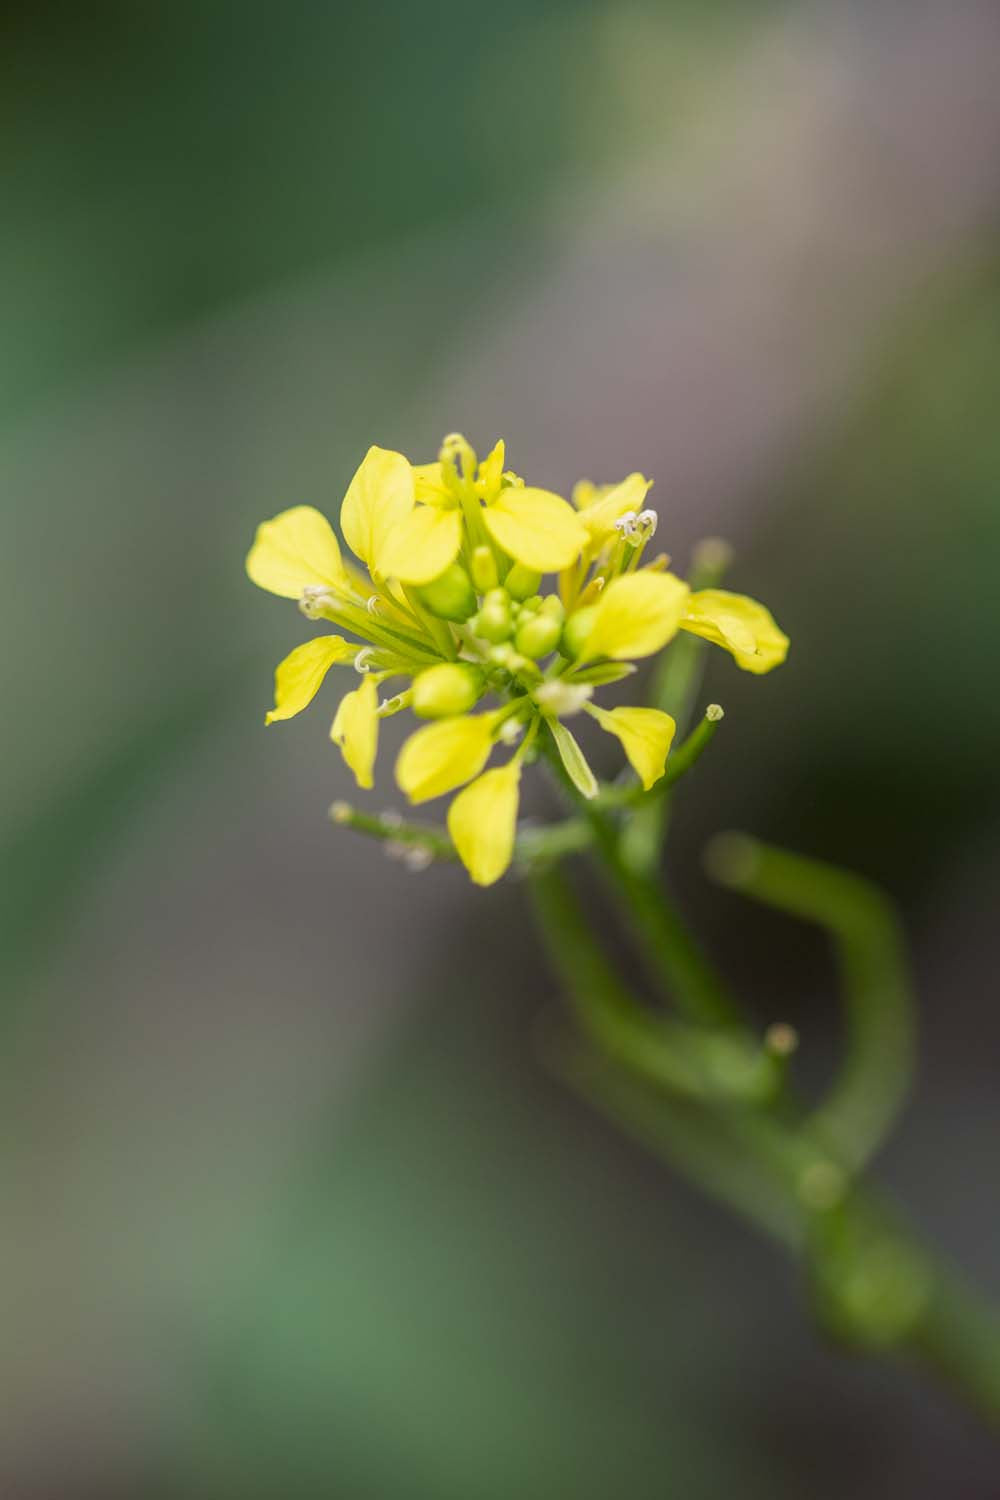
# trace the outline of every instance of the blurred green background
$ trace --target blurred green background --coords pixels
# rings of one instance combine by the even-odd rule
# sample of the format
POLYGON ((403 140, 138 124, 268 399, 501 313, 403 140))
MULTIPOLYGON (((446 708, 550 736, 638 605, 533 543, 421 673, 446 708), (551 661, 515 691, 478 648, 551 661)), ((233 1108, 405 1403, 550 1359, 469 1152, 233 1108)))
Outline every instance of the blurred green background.
POLYGON ((737 546, 733 585, 768 600, 795 643, 787 668, 760 681, 715 660, 708 686, 728 718, 679 815, 670 866, 683 902, 761 1015, 800 1026, 806 1075, 832 1067, 837 1039, 832 978, 818 937, 707 889, 697 859, 708 834, 732 824, 877 876, 904 906, 925 1038, 918 1094, 880 1170, 933 1239, 1000 1294, 997 1147, 1000 548, 1000 12, 977 0, 861 5, 584 3, 302 4, 0 2, 0 474, 9 539, 0 556, 9 734, 2 787, 3 1330, 0 1492, 14 1496, 595 1497, 918 1497, 992 1492, 996 1452, 968 1418, 914 1378, 827 1351, 807 1323, 793 1273, 771 1251, 571 1099, 539 1062, 536 1023, 554 1000, 516 881, 484 897, 449 869, 415 877, 325 821, 327 804, 350 789, 320 713, 264 734, 273 663, 302 635, 295 614, 246 583, 241 562, 257 521, 302 500, 332 512, 369 442, 427 459, 456 427, 483 446, 504 434, 514 467, 564 493, 575 478, 653 473, 664 541, 682 567, 699 535, 723 533, 737 546))

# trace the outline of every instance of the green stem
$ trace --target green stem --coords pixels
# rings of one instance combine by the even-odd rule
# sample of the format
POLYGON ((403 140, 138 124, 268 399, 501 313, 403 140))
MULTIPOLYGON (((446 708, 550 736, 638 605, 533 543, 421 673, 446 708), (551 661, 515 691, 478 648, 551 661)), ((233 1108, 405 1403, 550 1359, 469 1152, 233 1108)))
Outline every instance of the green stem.
POLYGON ((598 806, 580 796, 567 774, 553 743, 547 738, 542 741, 542 749, 572 805, 577 806, 589 826, 602 868, 614 889, 627 920, 651 961, 652 969, 682 1012, 708 1025, 731 1025, 739 1023, 739 1015, 720 978, 708 963, 669 902, 660 884, 649 876, 636 871, 623 859, 615 826, 598 806))
MULTIPOLYGON (((660 660, 654 676, 649 702, 674 717, 680 734, 686 731, 704 673, 705 641, 682 630, 660 660)), ((650 872, 658 866, 667 830, 670 804, 668 797, 661 797, 642 807, 623 830, 623 854, 628 864, 638 871, 650 872)), ((696 549, 688 582, 693 591, 717 586, 722 579, 730 561, 731 551, 724 542, 708 539, 696 549)))
POLYGON ((554 1068, 609 1118, 806 1263, 817 1314, 835 1338, 872 1355, 901 1356, 929 1370, 992 1423, 1000 1425, 1000 1318, 995 1308, 966 1288, 948 1267, 935 1262, 875 1194, 858 1186, 847 1192, 847 1180, 817 1140, 815 1122, 797 1123, 717 1094, 692 1092, 679 1028, 660 1031, 631 998, 609 966, 562 876, 551 870, 533 881, 536 908, 549 952, 590 1045, 566 1043, 546 1049, 554 1068))
POLYGON ((813 1115, 812 1126, 854 1170, 865 1164, 889 1134, 906 1099, 912 1080, 915 1049, 913 1011, 902 944, 895 917, 882 894, 863 879, 820 862, 779 850, 740 835, 724 835, 713 841, 708 854, 709 870, 725 884, 758 901, 824 927, 832 937, 838 957, 845 1003, 846 1058, 832 1089, 813 1115))

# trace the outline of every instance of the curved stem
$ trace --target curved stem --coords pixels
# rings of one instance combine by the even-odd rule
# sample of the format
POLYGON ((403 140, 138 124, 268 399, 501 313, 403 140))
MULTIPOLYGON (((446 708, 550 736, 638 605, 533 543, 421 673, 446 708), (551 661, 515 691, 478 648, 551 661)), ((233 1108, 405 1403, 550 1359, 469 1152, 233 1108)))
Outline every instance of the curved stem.
POLYGON ((713 841, 708 856, 709 869, 721 882, 763 903, 822 926, 830 933, 836 948, 844 992, 847 1039, 844 1064, 830 1092, 809 1123, 857 1171, 886 1139, 907 1097, 912 1080, 915 1050, 913 1014, 903 950, 894 914, 882 894, 863 879, 823 863, 779 850, 742 836, 728 834, 713 841))

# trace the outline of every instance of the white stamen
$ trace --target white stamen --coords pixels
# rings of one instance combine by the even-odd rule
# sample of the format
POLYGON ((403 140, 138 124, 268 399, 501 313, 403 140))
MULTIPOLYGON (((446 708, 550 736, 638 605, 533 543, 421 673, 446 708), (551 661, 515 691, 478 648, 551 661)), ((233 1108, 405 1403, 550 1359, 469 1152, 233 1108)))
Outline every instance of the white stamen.
POLYGON ((650 541, 655 534, 658 522, 657 512, 651 509, 645 509, 637 516, 637 530, 643 541, 650 541))
POLYGON ((366 646, 359 650, 354 660, 354 668, 360 674, 364 675, 371 671, 370 659, 373 653, 372 648, 366 646))
POLYGON ((509 718, 503 722, 499 728, 497 737, 504 745, 513 745, 520 739, 524 731, 524 725, 515 718, 509 718))
POLYGON ((411 872, 418 873, 428 868, 433 861, 433 853, 427 845, 414 844, 408 846, 402 858, 404 864, 411 872))
POLYGON ((324 609, 333 608, 336 602, 332 591, 324 585, 311 585, 304 588, 299 603, 299 609, 308 619, 317 619, 321 617, 324 609))
POLYGON ((330 816, 333 822, 341 825, 347 823, 351 818, 353 814, 353 810, 350 804, 345 801, 339 800, 333 803, 330 808, 330 816))
POLYGON ((373 594, 368 599, 366 605, 367 612, 374 617, 380 612, 380 601, 378 596, 373 594))
POLYGON ((543 684, 535 690, 534 696, 537 703, 560 718, 571 716, 581 711, 584 705, 593 696, 593 686, 589 684, 574 684, 556 680, 543 684))
POLYGON ((626 539, 630 540, 635 536, 638 518, 636 511, 630 510, 614 521, 614 528, 626 539))

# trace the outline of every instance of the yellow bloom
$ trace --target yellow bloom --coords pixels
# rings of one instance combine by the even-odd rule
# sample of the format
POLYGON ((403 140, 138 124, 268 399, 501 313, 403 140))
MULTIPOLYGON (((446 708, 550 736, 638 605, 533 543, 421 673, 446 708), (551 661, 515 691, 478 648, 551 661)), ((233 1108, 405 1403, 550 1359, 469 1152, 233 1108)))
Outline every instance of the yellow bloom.
POLYGON ((355 659, 359 648, 341 637, 333 635, 324 635, 310 640, 294 649, 278 666, 275 673, 275 707, 266 714, 265 724, 291 718, 303 710, 313 699, 332 665, 355 659))
POLYGON ((728 650, 741 668, 755 674, 765 674, 785 661, 790 641, 763 605, 748 597, 716 589, 708 589, 689 595, 681 623, 682 628, 728 650))
POLYGON ((676 731, 676 723, 671 716, 657 709, 641 707, 623 707, 607 710, 593 704, 586 704, 586 711, 592 715, 604 730, 618 737, 633 768, 639 777, 644 790, 649 790, 664 774, 666 759, 676 731))
POLYGON ((397 784, 413 803, 421 803, 450 791, 468 781, 480 772, 488 759, 492 748, 495 713, 463 715, 438 720, 423 727, 410 736, 401 748, 395 770, 397 784))
POLYGON ((373 676, 365 675, 358 688, 345 696, 338 707, 330 732, 331 739, 340 749, 346 763, 353 772, 360 788, 372 789, 378 738, 378 721, 377 714, 378 700, 376 684, 373 676))
POLYGON ((571 506, 559 496, 542 489, 513 485, 503 488, 483 512, 483 520, 494 541, 510 556, 527 567, 542 573, 562 570, 574 562, 587 542, 588 534, 571 506))
POLYGON ((321 587, 345 589, 350 586, 336 537, 327 519, 313 507, 302 505, 285 511, 260 525, 246 560, 246 570, 251 580, 262 588, 286 598, 300 598, 306 589, 321 587))
POLYGON ((600 595, 580 660, 586 661, 605 656, 617 660, 634 659, 654 654, 671 640, 680 626, 689 592, 688 585, 670 573, 645 570, 613 579, 600 595))
POLYGON ((628 513, 641 511, 652 482, 636 471, 617 485, 601 488, 587 484, 577 486, 574 492, 574 499, 587 502, 580 506, 579 519, 586 528, 592 548, 598 548, 615 534, 615 522, 628 513))
POLYGON ((415 505, 413 472, 409 463, 402 454, 372 445, 356 472, 342 503, 340 519, 344 537, 354 553, 367 565, 373 576, 387 577, 383 555, 395 527, 409 516, 415 505))
POLYGON ((497 881, 510 865, 514 849, 519 801, 520 764, 516 760, 481 775, 456 796, 448 811, 447 826, 458 853, 472 880, 478 885, 487 886, 497 881))

